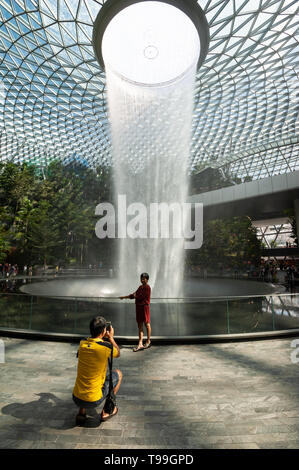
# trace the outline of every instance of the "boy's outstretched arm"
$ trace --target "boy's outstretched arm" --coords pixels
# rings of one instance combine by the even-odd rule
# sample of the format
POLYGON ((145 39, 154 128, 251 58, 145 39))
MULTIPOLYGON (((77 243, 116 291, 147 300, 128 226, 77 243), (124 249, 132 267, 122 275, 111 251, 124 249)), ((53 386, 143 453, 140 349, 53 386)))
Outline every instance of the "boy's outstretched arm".
POLYGON ((123 299, 132 299, 136 297, 136 291, 135 293, 125 296, 118 297, 122 300, 123 299))

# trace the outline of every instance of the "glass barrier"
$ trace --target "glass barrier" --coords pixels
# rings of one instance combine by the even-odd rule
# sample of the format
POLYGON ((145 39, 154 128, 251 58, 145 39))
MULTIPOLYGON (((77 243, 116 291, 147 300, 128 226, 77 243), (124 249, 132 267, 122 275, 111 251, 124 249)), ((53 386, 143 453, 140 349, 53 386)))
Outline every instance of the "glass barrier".
MULTIPOLYGON (((162 299, 152 298, 150 307, 151 315, 152 336, 175 337, 206 335, 219 335, 247 333, 258 333, 299 328, 299 294, 280 294, 274 295, 210 299, 206 298, 162 299)), ((0 328, 18 329, 43 332, 89 335, 89 323, 92 317, 100 315, 111 321, 114 327, 116 336, 137 336, 134 301, 109 298, 57 297, 53 298, 6 292, 0 294, 0 328)))

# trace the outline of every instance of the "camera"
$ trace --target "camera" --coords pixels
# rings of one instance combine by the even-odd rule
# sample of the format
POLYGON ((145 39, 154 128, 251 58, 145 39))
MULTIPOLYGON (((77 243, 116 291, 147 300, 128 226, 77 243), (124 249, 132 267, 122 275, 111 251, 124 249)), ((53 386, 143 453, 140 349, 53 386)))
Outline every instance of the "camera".
MULTIPOLYGON (((110 321, 106 321, 106 326, 105 324, 106 328, 106 331, 110 333, 112 326, 111 322, 110 321)), ((109 338, 109 337, 105 335, 105 337, 103 338, 108 340, 109 338)))

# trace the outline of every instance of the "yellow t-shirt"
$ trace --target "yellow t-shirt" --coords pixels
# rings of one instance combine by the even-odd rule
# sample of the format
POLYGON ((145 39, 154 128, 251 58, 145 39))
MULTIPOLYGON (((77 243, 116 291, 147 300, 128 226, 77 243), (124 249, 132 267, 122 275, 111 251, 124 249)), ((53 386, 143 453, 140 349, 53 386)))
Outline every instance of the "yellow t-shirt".
MULTIPOLYGON (((89 338, 81 341, 78 353, 78 359, 77 376, 75 385, 73 391, 74 396, 82 400, 90 402, 99 401, 102 397, 102 387, 106 379, 107 365, 108 364, 107 359, 111 357, 111 350, 112 346, 110 342, 105 342, 101 339, 97 338, 89 338)), ((117 349, 113 346, 113 358, 117 357, 117 349)))

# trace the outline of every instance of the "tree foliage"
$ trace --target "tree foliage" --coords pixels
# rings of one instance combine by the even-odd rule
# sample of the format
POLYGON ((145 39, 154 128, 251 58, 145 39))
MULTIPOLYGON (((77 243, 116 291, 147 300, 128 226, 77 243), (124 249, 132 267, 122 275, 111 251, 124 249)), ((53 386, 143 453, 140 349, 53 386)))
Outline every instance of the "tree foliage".
POLYGON ((246 216, 236 217, 228 219, 218 219, 209 221, 204 225, 203 232, 203 246, 198 250, 190 250, 189 257, 189 264, 199 266, 203 269, 208 268, 213 270, 226 269, 243 269, 247 263, 257 266, 259 265, 261 253, 261 244, 256 234, 256 228, 252 226, 250 218, 246 216))
MULTIPOLYGON (((94 171, 84 167, 67 167, 55 160, 41 174, 35 166, 27 164, 16 164, 9 162, 0 164, 0 261, 21 264, 68 264, 72 262, 78 265, 96 264, 100 261, 107 266, 113 265, 113 256, 116 251, 115 241, 110 239, 100 240, 95 236, 95 208, 101 202, 113 202, 113 185, 111 168, 100 166, 94 171)), ((260 255, 260 243, 248 217, 236 217, 228 220, 216 220, 208 222, 204 228, 204 243, 200 250, 189 250, 188 262, 195 265, 217 267, 241 267, 244 262, 256 263, 260 255)), ((213 184, 222 184, 223 180, 216 173, 213 184)))
POLYGON ((49 264, 53 263, 66 264, 71 260, 81 265, 91 262, 95 263, 104 256, 107 251, 107 247, 103 248, 104 243, 97 239, 94 234, 95 218, 94 214, 96 205, 102 201, 109 201, 111 197, 111 168, 100 167, 95 171, 82 167, 73 168, 64 166, 61 162, 56 161, 51 163, 41 176, 35 166, 27 164, 1 163, 0 171, 0 262, 6 261, 21 264, 49 264))
POLYGON ((299 242, 297 232, 297 226, 295 213, 293 208, 289 208, 284 211, 284 213, 289 219, 289 223, 291 224, 292 232, 291 236, 289 236, 293 239, 294 243, 297 247, 299 246, 299 242))

